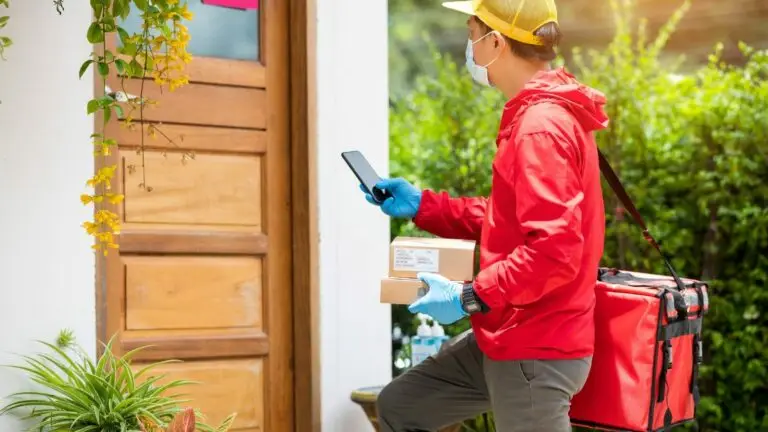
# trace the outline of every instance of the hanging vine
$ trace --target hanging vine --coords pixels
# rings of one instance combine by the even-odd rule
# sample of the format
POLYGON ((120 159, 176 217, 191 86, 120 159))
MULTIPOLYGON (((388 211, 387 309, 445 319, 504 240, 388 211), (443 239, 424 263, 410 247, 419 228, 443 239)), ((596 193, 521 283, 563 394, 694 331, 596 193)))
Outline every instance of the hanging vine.
MULTIPOLYGON (((141 142, 139 151, 142 155, 143 166, 144 136, 156 134, 158 126, 144 122, 144 109, 155 102, 144 97, 144 90, 148 78, 152 78, 155 84, 173 91, 189 82, 184 67, 192 60, 186 48, 190 38, 185 22, 192 18, 185 1, 175 0, 90 0, 94 19, 87 31, 87 38, 96 48, 89 59, 84 62, 79 70, 81 78, 93 65, 97 71, 102 87, 107 88, 107 77, 115 73, 120 77, 120 90, 107 92, 102 96, 90 100, 87 105, 87 114, 100 114, 102 121, 99 129, 92 136, 95 156, 101 159, 100 167, 86 184, 93 191, 80 197, 84 205, 94 204, 94 220, 84 222, 83 227, 95 240, 93 249, 106 255, 110 249, 118 247, 115 236, 120 233, 120 217, 111 208, 123 201, 124 196, 113 191, 117 166, 108 162, 108 158, 118 145, 115 139, 106 135, 107 125, 113 117, 122 119, 123 126, 131 129, 141 128, 141 142), (131 34, 118 24, 127 18, 133 6, 141 13, 142 25, 140 32, 131 34), (130 79, 137 79, 141 82, 139 95, 133 97, 125 89, 125 82, 130 79), (119 38, 120 44, 115 53, 109 50, 106 41, 115 35, 119 38)), ((152 191, 144 178, 139 186, 148 192, 152 191)), ((184 161, 191 156, 183 154, 184 161)))
MULTIPOLYGON (((93 219, 83 223, 83 228, 95 239, 93 249, 107 256, 109 250, 119 247, 114 237, 120 233, 120 220, 118 214, 109 208, 123 201, 124 195, 112 192, 117 166, 108 164, 108 157, 117 149, 118 141, 106 135, 106 127, 113 116, 122 120, 122 126, 132 129, 141 128, 141 140, 139 150, 144 168, 144 137, 160 135, 171 143, 176 144, 154 124, 144 122, 144 111, 147 106, 157 102, 144 97, 144 90, 149 77, 156 85, 173 91, 189 82, 184 68, 192 60, 187 48, 190 37, 185 23, 193 18, 185 0, 89 0, 94 19, 86 31, 87 40, 94 45, 94 50, 80 68, 79 77, 83 76, 92 66, 96 68, 102 89, 107 89, 107 77, 116 72, 120 82, 120 91, 105 91, 104 95, 88 101, 86 109, 89 115, 100 114, 102 122, 98 129, 91 137, 95 156, 101 159, 100 167, 86 183, 91 192, 80 196, 82 204, 95 206, 93 219), (141 31, 132 34, 120 25, 132 11, 139 11, 142 20, 141 31), (141 80, 139 96, 131 96, 124 88, 128 79, 141 80), (116 36, 121 43, 114 53, 108 48, 107 40, 116 36)), ((5 50, 12 45, 12 40, 0 33, 0 59, 4 59, 5 50)), ((148 193, 153 189, 147 185, 146 169, 142 169, 142 182, 138 185, 148 193)), ((52 0, 57 12, 63 14, 64 0, 52 0)), ((0 30, 7 26, 10 16, 0 14, 0 30)), ((194 153, 183 152, 182 163, 194 158, 194 153)), ((9 8, 10 0, 0 0, 0 7, 9 8)), ((126 167, 132 172, 136 167, 126 167)))

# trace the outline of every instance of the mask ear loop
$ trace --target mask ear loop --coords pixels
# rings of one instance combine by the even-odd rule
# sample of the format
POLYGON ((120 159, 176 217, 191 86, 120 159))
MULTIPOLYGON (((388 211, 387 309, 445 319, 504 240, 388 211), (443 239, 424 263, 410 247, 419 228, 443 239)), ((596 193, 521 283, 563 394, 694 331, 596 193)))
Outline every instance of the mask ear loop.
MULTIPOLYGON (((492 30, 476 40, 471 42, 473 46, 485 38, 492 34, 498 35, 503 42, 502 49, 506 46, 506 40, 501 34, 501 33, 495 30, 492 30)), ((500 49, 495 58, 487 64, 479 67, 486 68, 493 64, 500 56, 501 52, 500 49)), ((474 58, 474 53, 473 56, 474 58)))

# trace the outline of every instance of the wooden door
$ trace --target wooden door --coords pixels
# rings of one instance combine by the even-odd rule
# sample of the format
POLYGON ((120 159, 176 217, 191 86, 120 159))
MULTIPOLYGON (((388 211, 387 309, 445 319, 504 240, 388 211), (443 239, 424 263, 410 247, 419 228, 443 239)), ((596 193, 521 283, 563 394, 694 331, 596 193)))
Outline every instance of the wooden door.
MULTIPOLYGON (((107 135, 117 138, 121 151, 114 157, 119 167, 119 186, 126 199, 118 210, 123 222, 119 253, 112 253, 100 263, 98 274, 107 282, 98 287, 100 336, 103 341, 117 334, 117 346, 122 352, 150 344, 136 359, 141 362, 180 358, 183 362, 160 367, 159 372, 202 383, 188 389, 194 405, 215 425, 232 412, 238 413, 233 432, 294 431, 292 359, 293 351, 290 152, 289 129, 288 5, 286 1, 262 0, 260 11, 228 10, 202 4, 200 0, 188 0, 195 17, 189 26, 192 39, 188 50, 195 57, 188 68, 191 83, 173 92, 161 91, 149 80, 145 81, 143 94, 159 102, 156 107, 145 110, 145 119, 159 125, 159 138, 145 137, 145 152, 137 153, 142 137, 142 129, 128 130, 113 120, 107 135)), ((129 94, 141 94, 141 80, 131 80, 122 88, 129 94)), ((110 77, 110 88, 120 89, 117 77, 110 77)))

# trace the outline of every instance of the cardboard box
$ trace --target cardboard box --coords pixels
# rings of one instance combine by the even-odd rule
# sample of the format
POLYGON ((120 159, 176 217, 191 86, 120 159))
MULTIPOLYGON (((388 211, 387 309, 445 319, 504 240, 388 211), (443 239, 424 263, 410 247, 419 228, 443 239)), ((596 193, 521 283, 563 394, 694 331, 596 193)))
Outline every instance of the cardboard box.
POLYGON ((474 279, 475 241, 433 238, 396 237, 390 245, 390 263, 389 276, 393 278, 404 278, 415 279, 420 272, 426 272, 437 273, 451 280, 462 281, 468 281, 474 279))
POLYGON ((381 303, 409 305, 428 292, 428 287, 422 281, 417 279, 397 278, 386 278, 381 280, 380 299, 381 303))

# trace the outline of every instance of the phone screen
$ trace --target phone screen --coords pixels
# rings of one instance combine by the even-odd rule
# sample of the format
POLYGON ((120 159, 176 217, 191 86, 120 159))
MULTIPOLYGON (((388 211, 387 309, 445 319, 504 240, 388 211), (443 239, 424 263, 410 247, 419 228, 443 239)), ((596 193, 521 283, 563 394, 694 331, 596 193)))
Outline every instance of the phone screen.
POLYGON ((368 162, 366 158, 358 151, 342 152, 342 157, 361 183, 371 194, 375 201, 382 202, 390 195, 375 187, 375 186, 381 179, 368 162))

